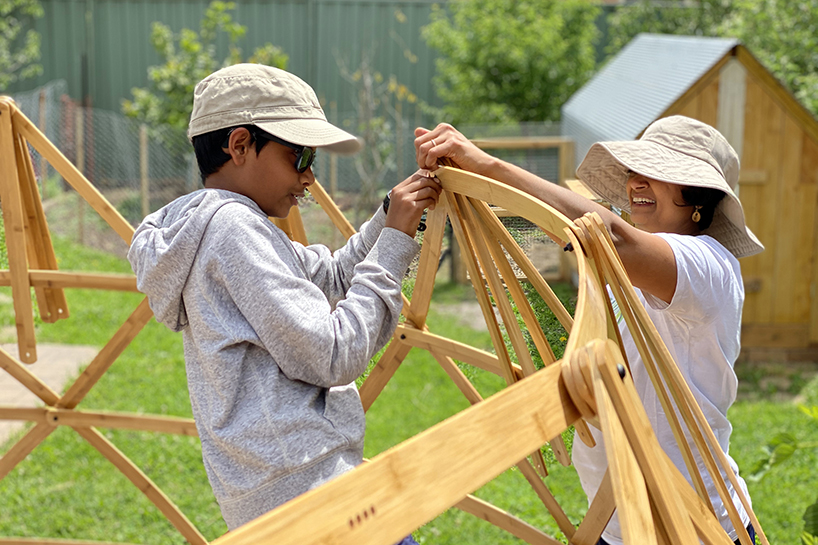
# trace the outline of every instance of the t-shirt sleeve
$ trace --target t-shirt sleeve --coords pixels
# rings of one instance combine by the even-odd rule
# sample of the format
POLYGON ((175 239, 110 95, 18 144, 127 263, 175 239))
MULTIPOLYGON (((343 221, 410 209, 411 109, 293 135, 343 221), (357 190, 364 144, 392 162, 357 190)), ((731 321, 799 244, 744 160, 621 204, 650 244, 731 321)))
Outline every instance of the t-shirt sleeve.
POLYGON ((676 287, 672 301, 668 304, 648 294, 644 294, 647 302, 656 310, 669 311, 682 318, 700 323, 708 323, 718 316, 720 309, 727 305, 732 307, 733 299, 741 297, 742 290, 740 274, 737 274, 738 265, 735 259, 726 249, 713 239, 706 237, 661 233, 657 234, 669 243, 674 254, 677 272, 676 287))

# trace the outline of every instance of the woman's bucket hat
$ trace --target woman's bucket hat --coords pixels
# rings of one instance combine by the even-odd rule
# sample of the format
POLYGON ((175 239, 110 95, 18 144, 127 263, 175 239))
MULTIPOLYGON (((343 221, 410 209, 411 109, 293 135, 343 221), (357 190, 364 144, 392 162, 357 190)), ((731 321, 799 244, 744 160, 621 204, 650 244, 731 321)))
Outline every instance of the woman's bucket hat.
POLYGON ((280 69, 258 64, 242 63, 221 69, 206 77, 195 86, 193 104, 188 133, 189 138, 224 128, 242 125, 253 125, 277 137, 293 144, 315 148, 325 148, 331 152, 350 154, 359 151, 363 145, 359 139, 328 122, 314 91, 309 85, 295 75, 280 69))
POLYGON ((593 145, 577 170, 577 177, 593 192, 617 208, 630 212, 630 205, 626 189, 629 170, 654 180, 679 185, 719 189, 727 195, 717 205, 712 224, 702 232, 715 238, 737 258, 746 257, 760 252, 765 248, 746 225, 741 204, 734 191, 738 183, 739 161, 737 154, 723 136, 714 128, 697 120, 678 115, 657 120, 648 127, 640 139, 635 141, 600 142, 593 145))

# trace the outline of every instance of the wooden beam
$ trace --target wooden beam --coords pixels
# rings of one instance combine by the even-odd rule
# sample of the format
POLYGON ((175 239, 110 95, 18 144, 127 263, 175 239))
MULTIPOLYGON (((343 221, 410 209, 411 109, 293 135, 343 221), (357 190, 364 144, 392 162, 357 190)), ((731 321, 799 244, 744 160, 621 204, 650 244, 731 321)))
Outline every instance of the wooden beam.
POLYGON ((207 540, 180 510, 134 463, 101 434, 93 428, 85 428, 75 427, 75 431, 95 448, 116 467, 156 506, 191 545, 207 545, 207 540))
POLYGON ((371 461, 215 540, 214 545, 235 545, 274 542, 278 545, 331 542, 337 545, 380 545, 397 541, 450 507, 458 503, 469 493, 517 462, 522 453, 531 452, 563 431, 580 417, 559 379, 560 366, 552 366, 455 415, 413 438, 377 456, 371 461), (514 430, 514 434, 498 434, 499 429, 514 430), (475 456, 474 445, 481 445, 480 456, 475 456), (469 464, 459 463, 469 459, 469 464))
MULTIPOLYGON (((135 276, 123 274, 92 273, 50 270, 40 270, 30 269, 28 273, 30 285, 34 287, 64 288, 95 289, 118 291, 138 292, 135 276)), ((9 270, 0 270, 0 286, 11 286, 11 276, 9 270)))
POLYGON ((13 113, 14 130, 20 133, 62 176, 79 194, 126 243, 130 244, 133 235, 134 229, 108 200, 85 177, 46 137, 23 113, 16 109, 13 113))
POLYGON ((12 112, 16 110, 16 105, 9 99, 0 100, 0 181, 0 202, 2 209, 11 278, 12 295, 20 361, 27 363, 37 362, 36 341, 30 287, 28 281, 28 261, 23 205, 21 198, 18 173, 16 162, 15 142, 12 124, 12 112))
POLYGON ((573 144, 573 139, 566 137, 559 136, 551 137, 536 136, 534 137, 502 137, 479 139, 474 139, 470 141, 481 149, 550 149, 559 148, 568 143, 573 144))
POLYGON ((20 420, 48 424, 52 426, 93 427, 139 430, 198 437, 198 433, 193 419, 166 416, 133 414, 98 411, 79 411, 71 409, 57 409, 48 407, 40 408, 25 408, 0 406, 0 420, 20 420))
MULTIPOLYGON (((464 362, 502 377, 501 365, 496 355, 490 353, 451 339, 436 335, 430 332, 417 329, 408 325, 403 324, 398 326, 395 334, 405 343, 411 346, 434 352, 446 354, 457 360, 464 362)), ((514 371, 518 378, 523 378, 522 371, 518 365, 514 364, 514 371)))

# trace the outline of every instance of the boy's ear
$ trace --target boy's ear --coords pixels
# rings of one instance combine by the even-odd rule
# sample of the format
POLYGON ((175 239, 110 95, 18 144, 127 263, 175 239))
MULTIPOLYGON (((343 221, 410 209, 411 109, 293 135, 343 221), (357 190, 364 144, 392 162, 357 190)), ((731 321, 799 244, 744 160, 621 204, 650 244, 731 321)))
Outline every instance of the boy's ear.
POLYGON ((252 137, 249 131, 246 128, 240 127, 234 130, 230 135, 229 140, 229 145, 227 152, 231 157, 232 162, 238 166, 243 164, 250 149, 252 142, 252 137))

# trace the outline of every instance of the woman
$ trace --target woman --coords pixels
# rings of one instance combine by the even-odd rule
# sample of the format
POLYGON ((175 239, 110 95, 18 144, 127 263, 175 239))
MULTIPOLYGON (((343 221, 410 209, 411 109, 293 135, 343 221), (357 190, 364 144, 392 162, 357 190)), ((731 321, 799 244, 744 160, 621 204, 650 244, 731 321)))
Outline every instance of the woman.
MULTIPOLYGON (((446 157, 464 169, 492 178, 535 196, 574 220, 591 211, 601 215, 637 293, 684 376, 726 455, 732 427, 725 414, 736 398, 737 379, 733 367, 740 350, 740 328, 744 291, 738 259, 762 251, 764 247, 746 226, 742 208, 735 192, 740 166, 737 154, 719 132, 702 122, 678 115, 654 121, 639 141, 603 142, 593 145, 577 171, 577 176, 590 190, 618 208, 630 212, 634 227, 611 211, 575 193, 484 153, 448 124, 441 124, 431 131, 421 128, 415 130, 417 159, 421 168, 435 168, 440 158, 446 157)), ((636 386, 660 443, 678 469, 690 480, 690 476, 636 347, 624 324, 619 324, 636 386)), ((607 467, 601 433, 592 428, 598 446, 590 448, 575 440, 572 457, 586 495, 594 498, 607 467)), ((701 472, 719 520, 733 541, 738 537, 708 472, 701 472)), ((623 543, 616 514, 604 530, 600 545, 623 543)), ((728 480, 726 484, 737 509, 754 540, 748 516, 728 480)), ((729 454, 727 458, 736 474, 739 470, 729 454)), ((746 484, 739 478, 743 491, 747 496, 746 484)))

